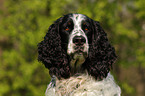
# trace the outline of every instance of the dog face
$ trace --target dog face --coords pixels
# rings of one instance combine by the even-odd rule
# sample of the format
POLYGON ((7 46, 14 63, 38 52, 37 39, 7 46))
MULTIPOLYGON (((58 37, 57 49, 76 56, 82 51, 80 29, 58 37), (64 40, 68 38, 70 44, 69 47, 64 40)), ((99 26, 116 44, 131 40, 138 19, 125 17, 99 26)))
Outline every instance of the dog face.
POLYGON ((77 69, 83 62, 84 64, 84 62, 88 55, 89 51, 89 45, 92 41, 92 29, 91 27, 89 17, 88 19, 85 15, 79 14, 72 14, 65 16, 63 21, 60 25, 60 29, 59 33, 61 37, 62 45, 65 44, 67 44, 65 49, 66 49, 67 53, 71 58, 71 63, 70 63, 72 67, 76 67, 77 69))
POLYGON ((100 78, 101 79, 105 77, 106 77, 117 57, 115 53, 115 51, 114 47, 110 44, 108 40, 107 35, 103 29, 98 21, 95 21, 84 15, 80 14, 68 14, 58 19, 49 27, 48 31, 45 36, 43 41, 41 41, 38 45, 38 60, 42 62, 45 66, 47 69, 48 67, 51 76, 55 75, 59 79, 63 78, 67 78, 75 74, 86 71, 92 76, 96 78, 96 79, 100 78))

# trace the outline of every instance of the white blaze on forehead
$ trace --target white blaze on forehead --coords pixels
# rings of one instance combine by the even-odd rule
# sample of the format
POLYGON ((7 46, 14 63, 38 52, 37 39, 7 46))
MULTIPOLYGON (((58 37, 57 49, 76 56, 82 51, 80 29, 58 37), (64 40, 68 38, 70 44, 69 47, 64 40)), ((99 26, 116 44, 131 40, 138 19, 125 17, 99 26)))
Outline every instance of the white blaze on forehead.
POLYGON ((81 24, 82 22, 85 18, 85 16, 81 14, 73 14, 72 20, 73 20, 74 25, 74 29, 77 28, 81 27, 81 24))
POLYGON ((74 29, 71 34, 71 37, 78 36, 85 36, 83 37, 87 38, 84 32, 81 27, 82 23, 82 21, 84 21, 86 17, 85 15, 79 14, 72 14, 74 15, 70 18, 73 20, 74 25, 74 29))

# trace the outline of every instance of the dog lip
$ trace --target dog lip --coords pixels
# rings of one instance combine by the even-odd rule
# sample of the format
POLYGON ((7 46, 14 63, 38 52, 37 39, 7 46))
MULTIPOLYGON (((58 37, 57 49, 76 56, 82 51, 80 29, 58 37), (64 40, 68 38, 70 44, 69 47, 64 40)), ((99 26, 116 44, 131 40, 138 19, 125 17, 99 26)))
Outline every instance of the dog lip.
POLYGON ((82 45, 75 45, 74 48, 76 50, 80 49, 84 49, 84 46, 82 45))
POLYGON ((80 47, 82 48, 79 47, 75 49, 75 53, 84 53, 84 48, 80 47))

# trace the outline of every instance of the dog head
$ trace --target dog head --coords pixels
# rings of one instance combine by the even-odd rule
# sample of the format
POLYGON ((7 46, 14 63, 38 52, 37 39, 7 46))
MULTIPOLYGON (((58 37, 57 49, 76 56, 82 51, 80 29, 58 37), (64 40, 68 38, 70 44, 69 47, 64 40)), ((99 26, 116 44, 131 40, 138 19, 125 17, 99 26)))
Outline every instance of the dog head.
POLYGON ((116 55, 115 52, 114 47, 111 46, 107 38, 107 35, 102 28, 99 23, 99 22, 95 21, 84 15, 80 14, 67 14, 57 20, 50 26, 48 31, 43 41, 41 41, 38 45, 38 51, 39 55, 38 56, 38 60, 43 62, 42 63, 50 70, 50 74, 55 76, 59 78, 66 78, 70 77, 70 76, 80 72, 84 72, 84 70, 87 70, 89 74, 93 76, 97 79, 102 79, 102 78, 107 76, 107 74, 110 70, 110 68, 116 59, 116 55))

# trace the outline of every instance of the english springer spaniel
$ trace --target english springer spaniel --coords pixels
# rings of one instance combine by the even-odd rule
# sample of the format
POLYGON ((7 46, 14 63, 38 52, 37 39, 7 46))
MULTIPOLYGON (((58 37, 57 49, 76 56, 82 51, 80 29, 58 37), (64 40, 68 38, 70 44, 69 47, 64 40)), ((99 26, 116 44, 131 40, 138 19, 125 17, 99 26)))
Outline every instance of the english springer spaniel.
POLYGON ((115 83, 113 76, 109 72, 112 67, 112 65, 115 61, 117 57, 115 53, 115 49, 110 44, 107 38, 107 35, 102 28, 99 23, 100 22, 95 21, 84 15, 80 14, 67 14, 55 21, 49 28, 47 33, 44 38, 44 40, 39 43, 38 46, 38 60, 42 62, 45 66, 45 67, 49 69, 49 72, 52 78, 52 79, 46 91, 46 96, 119 96, 121 95, 121 91, 119 86, 115 83))

